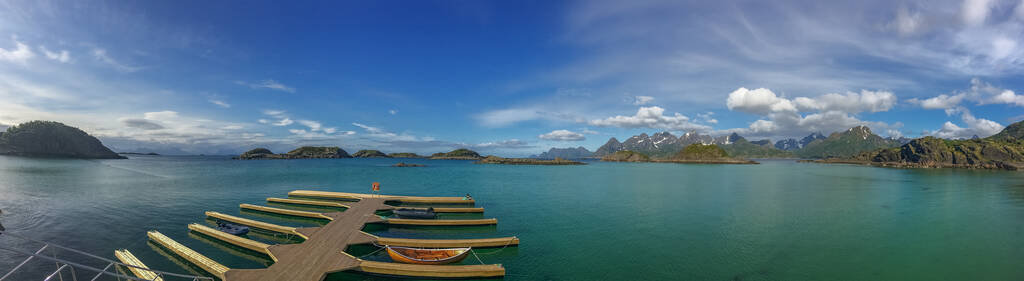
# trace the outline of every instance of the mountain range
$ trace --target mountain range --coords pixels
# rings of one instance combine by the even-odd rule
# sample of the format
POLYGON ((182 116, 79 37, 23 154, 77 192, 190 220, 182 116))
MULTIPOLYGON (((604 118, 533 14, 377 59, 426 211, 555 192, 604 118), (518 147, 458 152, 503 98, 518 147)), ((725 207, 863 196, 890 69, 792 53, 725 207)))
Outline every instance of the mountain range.
POLYGON ((553 159, 557 158, 568 159, 580 159, 593 157, 593 152, 581 146, 576 148, 553 148, 549 149, 549 151, 541 153, 540 155, 533 155, 529 158, 544 159, 553 159))
POLYGON ((619 151, 631 151, 644 154, 654 158, 670 158, 690 144, 717 145, 727 152, 730 157, 751 158, 820 158, 849 157, 862 152, 886 148, 896 147, 909 141, 908 139, 900 139, 884 138, 873 133, 868 127, 858 126, 845 131, 833 133, 827 137, 818 132, 810 134, 800 140, 794 139, 779 140, 773 144, 769 139, 750 141, 736 133, 716 137, 690 132, 677 137, 669 132, 662 132, 651 135, 644 133, 630 137, 623 142, 613 137, 593 153, 593 157, 603 157, 619 151))

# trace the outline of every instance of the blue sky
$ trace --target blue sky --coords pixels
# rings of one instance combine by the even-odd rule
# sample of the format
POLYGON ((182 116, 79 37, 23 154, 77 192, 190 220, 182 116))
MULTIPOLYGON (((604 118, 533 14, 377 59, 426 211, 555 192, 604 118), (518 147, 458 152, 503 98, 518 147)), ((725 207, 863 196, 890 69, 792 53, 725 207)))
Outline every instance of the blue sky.
POLYGON ((516 156, 535 154, 553 147, 583 146, 593 150, 612 137, 625 138, 638 133, 695 131, 715 135, 737 132, 752 139, 800 137, 816 131, 827 133, 865 124, 882 136, 935 136, 951 138, 989 135, 1024 117, 1024 0, 952 1, 390 1, 282 3, 253 1, 107 1, 101 4, 70 1, 0 1, 0 128, 35 119, 59 121, 85 129, 117 150, 145 150, 185 154, 228 154, 262 146, 281 152, 299 145, 336 145, 351 151, 367 148, 424 153, 467 147, 486 153, 516 156))

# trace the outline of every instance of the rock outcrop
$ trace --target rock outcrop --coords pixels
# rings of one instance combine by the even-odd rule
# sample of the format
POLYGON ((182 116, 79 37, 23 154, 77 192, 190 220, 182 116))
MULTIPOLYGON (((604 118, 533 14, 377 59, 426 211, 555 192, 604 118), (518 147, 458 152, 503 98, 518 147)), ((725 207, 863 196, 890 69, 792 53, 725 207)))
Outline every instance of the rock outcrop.
POLYGON ((618 151, 606 156, 602 157, 600 161, 617 162, 648 162, 652 159, 650 157, 644 154, 631 151, 625 150, 623 151, 618 151))
POLYGON ((441 160, 478 160, 483 158, 481 155, 474 151, 465 148, 461 148, 445 153, 436 153, 431 156, 430 159, 441 160))
POLYGON ((269 159, 302 159, 325 158, 353 158, 346 151, 338 147, 326 147, 304 146, 283 154, 274 154, 269 149, 263 148, 259 148, 253 149, 242 154, 234 159, 250 160, 269 159))
POLYGON ((77 128, 51 121, 33 121, 10 127, 0 137, 0 155, 11 155, 33 157, 75 158, 86 159, 126 159, 126 157, 119 155, 105 146, 96 138, 77 128))
POLYGON ((385 154, 378 150, 361 150, 351 155, 356 158, 390 158, 392 157, 385 154))

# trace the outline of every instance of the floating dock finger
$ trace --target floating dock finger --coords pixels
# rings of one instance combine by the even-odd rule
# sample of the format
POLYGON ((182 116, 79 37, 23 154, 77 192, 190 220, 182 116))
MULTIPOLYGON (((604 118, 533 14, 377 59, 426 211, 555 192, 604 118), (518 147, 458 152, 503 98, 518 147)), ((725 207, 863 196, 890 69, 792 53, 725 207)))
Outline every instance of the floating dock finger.
POLYGON ((330 220, 334 219, 321 213, 305 211, 286 209, 269 207, 249 204, 240 204, 240 208, 245 209, 277 214, 294 216, 330 220))
POLYGON ((447 248, 464 247, 483 248, 513 246, 517 246, 520 242, 517 237, 484 238, 480 239, 417 239, 399 238, 381 237, 363 232, 363 234, 372 237, 376 242, 374 243, 381 245, 426 248, 447 248))
POLYGON ((488 265, 431 265, 409 264, 360 260, 360 263, 357 270, 368 273, 409 277, 442 278, 481 278, 500 277, 505 275, 505 270, 500 264, 488 265))
POLYGON ((273 259, 273 257, 268 250, 270 245, 260 242, 248 239, 227 233, 202 225, 193 223, 187 226, 191 230, 197 232, 230 244, 251 250, 268 255, 273 259))
POLYGON ((289 199, 281 198, 267 198, 267 202, 280 203, 315 206, 326 207, 346 208, 347 210, 351 206, 336 202, 321 201, 311 200, 289 199))
POLYGON ((445 204, 475 204, 474 199, 468 199, 464 197, 431 197, 409 196, 383 195, 364 194, 356 193, 334 192, 319 191, 299 190, 289 192, 288 196, 314 197, 339 199, 366 198, 381 198, 387 201, 397 201, 407 203, 445 204))
POLYGON ((149 239, 167 249, 178 256, 201 268, 211 274, 223 280, 225 277, 225 273, 230 269, 225 266, 181 244, 154 230, 147 233, 149 239))
POLYGON ((496 225, 498 220, 494 218, 486 219, 477 219, 455 220, 422 219, 410 219, 386 218, 384 223, 394 225, 406 225, 429 226, 463 226, 486 225, 496 225))
POLYGON ((307 236, 297 231, 297 228, 293 227, 277 225, 244 218, 229 215, 211 211, 207 211, 205 214, 210 217, 235 223, 271 231, 286 234, 290 234, 298 236, 308 240, 307 236))
MULTIPOLYGON (((472 207, 460 208, 434 207, 433 209, 435 213, 484 213, 484 208, 478 208, 472 207)), ((415 207, 397 207, 395 208, 404 209, 426 210, 429 208, 415 207)))
POLYGON ((148 280, 159 281, 163 281, 163 278, 158 275, 154 272, 149 270, 149 268, 130 252, 126 249, 119 250, 115 250, 115 257, 119 259, 122 263, 133 266, 128 268, 136 277, 148 280))

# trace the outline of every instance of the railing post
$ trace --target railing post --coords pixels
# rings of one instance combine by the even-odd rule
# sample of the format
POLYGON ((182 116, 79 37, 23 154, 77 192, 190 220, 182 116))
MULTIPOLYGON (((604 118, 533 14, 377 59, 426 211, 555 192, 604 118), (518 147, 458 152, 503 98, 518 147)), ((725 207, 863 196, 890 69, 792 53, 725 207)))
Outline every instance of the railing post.
MULTIPOLYGON (((35 257, 33 256, 29 256, 23 261, 6 274, 4 276, 0 277, 0 281, 2 281, 13 274, 15 271, 19 269, 35 257)), ((43 244, 45 245, 35 252, 37 255, 43 252, 50 245, 48 244, 43 244)))
POLYGON ((107 266, 103 268, 103 270, 98 273, 95 277, 90 280, 91 281, 95 281, 99 279, 108 269, 114 265, 114 263, 112 262, 107 265, 107 266))

